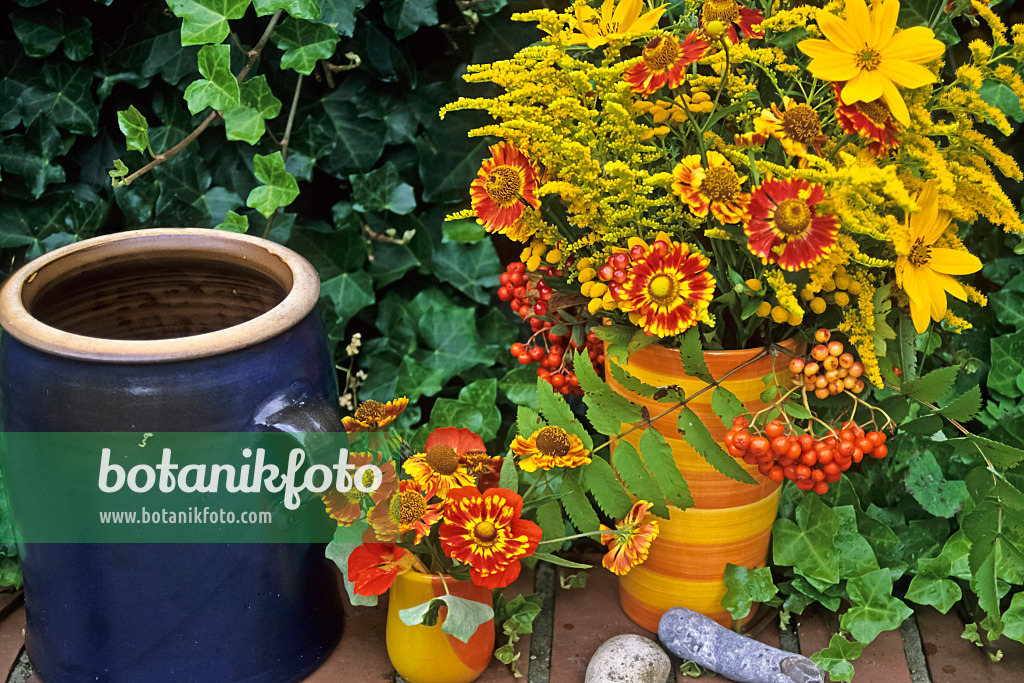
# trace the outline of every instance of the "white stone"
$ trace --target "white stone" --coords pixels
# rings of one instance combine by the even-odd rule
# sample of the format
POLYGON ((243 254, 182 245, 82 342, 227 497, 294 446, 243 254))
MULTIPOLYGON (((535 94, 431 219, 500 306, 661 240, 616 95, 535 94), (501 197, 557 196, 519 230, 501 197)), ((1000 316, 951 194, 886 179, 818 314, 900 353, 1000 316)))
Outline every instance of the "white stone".
POLYGON ((585 683, 665 683, 672 669, 670 657, 653 641, 640 635, 624 634, 609 639, 600 646, 591 659, 587 669, 585 683))

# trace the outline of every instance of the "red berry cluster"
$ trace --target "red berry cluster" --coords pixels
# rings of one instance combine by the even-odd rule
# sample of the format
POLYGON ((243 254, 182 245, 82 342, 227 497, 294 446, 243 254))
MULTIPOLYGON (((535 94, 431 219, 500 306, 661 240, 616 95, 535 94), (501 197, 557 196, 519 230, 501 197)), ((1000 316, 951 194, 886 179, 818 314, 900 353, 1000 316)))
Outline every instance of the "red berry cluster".
MULTIPOLYGON (((640 260, 647 253, 647 248, 642 245, 635 245, 627 252, 617 252, 608 256, 605 263, 597 268, 597 276, 599 280, 606 282, 613 297, 618 300, 622 298, 622 286, 628 278, 628 272, 633 262, 640 260)), ((670 245, 661 239, 652 244, 652 249, 663 255, 668 253, 670 245)))
POLYGON ((818 440, 810 433, 794 434, 780 420, 771 420, 764 428, 763 433, 750 433, 748 418, 741 417, 734 420, 732 428, 726 434, 724 442, 729 454, 749 464, 756 464, 760 473, 773 481, 779 482, 786 478, 795 482, 798 488, 821 494, 827 493, 829 483, 835 483, 853 463, 859 463, 866 456, 879 459, 887 456, 886 434, 879 431, 865 432, 861 427, 849 421, 843 424, 839 433, 818 440))
MULTIPOLYGON (((553 294, 552 288, 545 283, 542 277, 534 283, 531 279, 525 264, 515 260, 506 267, 506 272, 501 274, 499 280, 498 298, 504 302, 509 302, 512 309, 524 320, 532 315, 542 316, 547 313, 550 300, 553 294)), ((562 274, 560 269, 542 265, 538 271, 556 277, 562 274)))
POLYGON ((578 347, 569 335, 559 335, 544 331, 551 327, 553 323, 531 319, 531 327, 537 322, 540 326, 525 344, 518 342, 511 345, 511 353, 523 364, 537 362, 541 365, 537 370, 537 375, 551 384, 554 389, 564 395, 577 395, 582 393, 578 379, 572 367, 572 361, 578 348, 586 348, 590 361, 599 375, 602 373, 604 358, 603 344, 592 332, 588 332, 583 347, 578 347), (529 346, 539 338, 541 344, 529 346), (569 359, 565 358, 566 351, 569 351, 569 359))
POLYGON ((853 355, 845 351, 843 343, 835 340, 830 341, 830 331, 824 328, 816 331, 815 338, 819 343, 811 350, 810 359, 794 358, 790 361, 789 368, 792 373, 792 380, 795 385, 803 384, 805 389, 821 399, 840 394, 846 389, 860 394, 866 387, 861 377, 865 371, 864 365, 855 359, 853 355))

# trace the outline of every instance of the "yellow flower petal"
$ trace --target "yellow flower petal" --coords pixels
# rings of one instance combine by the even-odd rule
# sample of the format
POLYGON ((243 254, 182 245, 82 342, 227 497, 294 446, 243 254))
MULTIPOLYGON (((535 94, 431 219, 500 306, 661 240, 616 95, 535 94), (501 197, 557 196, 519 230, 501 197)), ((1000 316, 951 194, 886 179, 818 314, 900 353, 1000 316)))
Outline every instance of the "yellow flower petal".
POLYGON ((903 287, 910 301, 910 307, 912 320, 917 332, 922 333, 927 329, 930 321, 931 301, 927 291, 923 288, 920 276, 920 269, 909 264, 904 272, 903 281, 903 287))
POLYGON ((889 79, 879 75, 878 80, 882 87, 882 97, 884 101, 889 108, 891 113, 896 120, 905 126, 909 126, 910 122, 910 115, 904 99, 895 84, 889 79))
POLYGON ((940 212, 938 202, 938 187, 936 181, 932 180, 927 183, 922 191, 915 199, 920 208, 919 212, 911 216, 909 220, 911 243, 920 239, 924 245, 932 245, 945 231, 951 220, 950 214, 944 211, 940 212))
POLYGON ((847 81, 856 77, 863 70, 857 65, 853 55, 842 53, 814 58, 808 67, 815 77, 825 80, 834 81, 847 81))
MULTIPOLYGON (((967 295, 965 290, 961 284, 951 276, 933 271, 931 271, 929 276, 942 289, 962 301, 966 301, 967 295)), ((945 306, 943 306, 942 315, 945 316, 945 306)), ((943 294, 943 304, 945 304, 945 294, 943 294)), ((934 320, 941 320, 937 316, 934 320)))
POLYGON ((850 23, 824 11, 819 11, 817 15, 817 23, 828 41, 840 49, 852 53, 856 53, 863 49, 864 41, 854 27, 850 23))
POLYGON ((831 42, 827 40, 813 39, 807 39, 798 43, 797 47, 808 56, 814 58, 840 55, 847 54, 846 51, 840 50, 831 42))
POLYGON ((604 23, 607 24, 611 22, 616 8, 615 0, 604 0, 601 9, 601 18, 604 23))
POLYGON ((952 275, 965 275, 981 270, 982 264, 979 258, 967 252, 959 250, 946 248, 931 248, 928 266, 937 272, 952 275))
POLYGON ((657 8, 643 15, 629 27, 629 33, 634 34, 642 33, 653 29, 658 23, 665 10, 664 8, 657 8))
POLYGON ((617 31, 625 32, 637 19, 640 15, 642 7, 642 0, 622 0, 615 9, 612 20, 616 27, 617 31))
POLYGON ((935 81, 936 77, 930 70, 916 63, 907 60, 883 59, 877 70, 880 74, 889 79, 900 86, 911 89, 921 87, 935 81))
POLYGON ((917 26, 900 31, 893 36, 890 41, 879 49, 883 60, 894 59, 911 61, 921 64, 929 62, 939 58, 945 51, 945 45, 934 37, 932 30, 922 26, 917 26))
POLYGON ((941 276, 927 268, 922 268, 920 272, 922 276, 922 288, 928 292, 928 297, 930 301, 930 314, 933 320, 940 321, 945 315, 947 310, 946 283, 940 278, 944 277, 950 279, 949 276, 941 276))
MULTIPOLYGON (((872 17, 864 0, 847 0, 846 7, 846 22, 848 26, 857 36, 858 40, 856 45, 860 46, 871 44, 873 33, 873 26, 872 17)), ((857 48, 854 49, 863 49, 863 47, 857 48)))
POLYGON ((900 0, 883 0, 883 2, 874 6, 874 22, 872 37, 872 45, 885 45, 891 38, 895 30, 900 7, 900 0))
POLYGON ((879 98, 883 95, 883 90, 885 79, 875 71, 862 70, 859 74, 848 82, 842 92, 843 101, 849 104, 861 101, 870 102, 879 98))

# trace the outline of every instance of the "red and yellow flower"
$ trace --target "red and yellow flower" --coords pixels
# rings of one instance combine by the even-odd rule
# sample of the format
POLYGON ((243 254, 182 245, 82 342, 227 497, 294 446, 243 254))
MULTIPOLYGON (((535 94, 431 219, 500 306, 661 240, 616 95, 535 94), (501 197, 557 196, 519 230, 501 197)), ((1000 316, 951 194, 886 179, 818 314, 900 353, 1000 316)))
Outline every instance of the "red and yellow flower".
POLYGON ((538 182, 537 170, 524 151, 505 140, 490 147, 492 157, 483 162, 477 177, 471 184, 472 208, 479 222, 489 232, 506 233, 517 223, 527 206, 538 207, 539 203, 536 193, 538 182))
POLYGON ((725 34, 726 38, 733 44, 737 44, 739 40, 736 27, 738 27, 745 38, 764 38, 764 33, 759 26, 764 20, 763 12, 745 7, 734 0, 707 0, 703 6, 700 17, 700 27, 705 27, 712 22, 721 22, 728 27, 725 34))
POLYGON ((722 223, 739 223, 745 213, 750 196, 740 190, 747 177, 738 176, 733 165, 718 151, 707 151, 707 169, 702 166, 700 154, 686 156, 673 170, 672 191, 686 203, 694 214, 700 217, 707 216, 709 212, 722 223))
POLYGON ((441 519, 443 502, 427 503, 428 498, 415 480, 402 480, 399 486, 399 490, 391 495, 389 499, 377 505, 370 511, 367 520, 379 541, 396 541, 408 531, 415 531, 414 543, 418 544, 424 537, 429 536, 432 526, 441 519))
POLYGON ((756 132, 776 138, 781 144, 786 153, 791 156, 805 158, 812 147, 817 155, 821 156, 821 144, 829 139, 823 134, 819 116, 813 108, 804 103, 798 103, 788 96, 783 98, 784 110, 780 110, 776 104, 772 102, 771 109, 763 109, 761 114, 754 122, 756 132))
POLYGON ((469 566, 471 580, 477 585, 492 589, 508 586, 520 575, 520 559, 528 557, 536 551, 542 536, 542 530, 534 523, 520 518, 523 504, 522 497, 508 489, 494 488, 482 493, 474 486, 451 490, 445 503, 440 535, 441 545, 448 556, 469 566))
POLYGON ((700 35, 699 31, 693 31, 681 42, 675 36, 657 36, 651 39, 644 48, 641 61, 625 70, 625 79, 633 93, 652 94, 667 84, 671 88, 678 88, 685 79, 685 68, 705 55, 709 45, 700 35))
POLYGON ((768 179, 753 192, 749 213, 744 225, 750 251, 761 258, 763 263, 775 263, 787 270, 794 271, 814 265, 835 247, 839 226, 837 218, 833 215, 818 215, 814 207, 825 197, 823 187, 798 178, 784 180, 768 179))
POLYGON ((549 470, 555 467, 573 468, 590 463, 589 452, 578 437, 556 426, 546 426, 536 431, 527 439, 517 436, 511 446, 512 451, 520 457, 519 466, 523 471, 532 472, 538 469, 549 470))
POLYGON ((652 505, 643 500, 636 502, 624 519, 617 524, 615 531, 602 524, 600 530, 613 532, 601 535, 601 542, 610 548, 602 560, 603 566, 614 574, 621 576, 626 574, 634 567, 644 562, 648 557, 651 544, 659 533, 658 522, 654 519, 644 522, 645 518, 652 505))
MULTIPOLYGON (((619 308, 628 313, 631 321, 641 327, 645 332, 663 337, 679 334, 696 324, 712 299, 715 291, 715 280, 707 270, 709 259, 686 244, 672 241, 662 232, 643 255, 632 264, 620 291, 619 308)), ((644 243, 636 237, 629 241, 630 247, 644 243)))
POLYGON ((486 452, 482 438, 470 430, 465 428, 446 427, 433 430, 426 440, 425 451, 436 445, 447 445, 453 448, 458 454, 460 465, 464 467, 469 474, 477 478, 478 487, 483 490, 497 485, 503 458, 499 456, 489 456, 486 452))
POLYGON ((402 397, 383 404, 374 400, 367 400, 360 404, 352 417, 346 416, 341 419, 347 432, 376 431, 394 421, 404 410, 408 404, 408 398, 402 397))
POLYGON ((380 595, 388 591, 399 572, 412 566, 415 560, 414 555, 392 544, 378 543, 364 543, 353 550, 348 559, 348 579, 354 586, 353 590, 357 595, 368 596, 380 595))
POLYGON ((403 464, 403 468, 421 487, 428 499, 434 496, 445 497, 451 489, 475 484, 475 480, 464 459, 469 453, 478 453, 484 451, 483 440, 469 429, 442 428, 434 430, 428 438, 423 453, 416 454, 403 464))
POLYGON ((878 157, 886 156, 890 151, 898 146, 897 129, 890 111, 882 99, 878 99, 868 102, 856 102, 848 105, 843 101, 840 86, 833 82, 832 87, 836 95, 837 109, 837 120, 845 133, 856 134, 873 141, 869 144, 869 149, 878 157))
MULTIPOLYGON (((371 505, 376 505, 394 492, 398 486, 398 481, 395 464, 389 459, 385 460, 382 454, 371 455, 370 453, 350 453, 348 463, 358 469, 365 465, 375 465, 382 471, 382 480, 377 489, 369 493, 361 491, 353 485, 348 491, 338 491, 335 487, 321 495, 328 514, 341 526, 349 526, 362 515, 362 502, 368 498, 371 505)), ((363 477, 370 476, 369 480, 364 479, 362 483, 365 489, 372 483, 372 473, 366 472, 363 477)))

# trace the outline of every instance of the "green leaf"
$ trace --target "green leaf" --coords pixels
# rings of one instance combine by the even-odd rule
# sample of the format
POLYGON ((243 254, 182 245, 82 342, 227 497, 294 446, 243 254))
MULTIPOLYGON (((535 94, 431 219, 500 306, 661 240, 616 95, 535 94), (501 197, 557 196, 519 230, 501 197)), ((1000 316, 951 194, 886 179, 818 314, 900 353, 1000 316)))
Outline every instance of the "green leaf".
POLYGON ((841 618, 840 627, 849 632, 858 641, 865 644, 872 642, 882 631, 895 629, 914 612, 900 600, 892 596, 893 588, 891 575, 888 569, 879 569, 848 581, 847 590, 853 605, 841 618))
POLYGON ((641 381, 628 372, 625 368, 617 363, 610 363, 605 366, 614 379, 626 389, 636 394, 646 398, 652 398, 659 390, 659 388, 647 384, 641 381))
POLYGON ((976 384, 968 388, 964 393, 960 394, 945 407, 938 412, 949 419, 962 422, 966 422, 972 419, 981 410, 982 404, 982 395, 980 386, 976 384))
POLYGON ((600 522, 578 480, 579 475, 575 472, 570 472, 563 478, 561 494, 559 501, 571 521, 579 532, 597 531, 600 526, 600 522))
POLYGON ((772 534, 774 564, 792 566, 820 590, 840 581, 839 568, 839 558, 834 542, 839 528, 840 517, 816 496, 804 496, 796 509, 796 521, 780 518, 774 524, 772 534))
POLYGON ((399 611, 400 620, 407 625, 425 625, 432 626, 437 623, 440 608, 447 605, 448 611, 440 630, 464 643, 468 642, 481 625, 493 619, 494 612, 491 606, 449 594, 435 598, 416 606, 399 611))
POLYGON ((627 359, 641 349, 657 344, 661 341, 660 337, 648 334, 642 330, 637 330, 631 338, 626 348, 626 355, 627 359))
POLYGON ((1003 635, 1009 638, 1019 641, 1024 642, 1024 592, 1019 592, 1014 595, 1006 612, 1001 616, 1004 623, 1003 635))
POLYGON ((811 660, 828 673, 831 681, 853 681, 854 668, 851 662, 860 657, 864 646, 860 643, 848 641, 845 636, 838 634, 833 634, 827 648, 811 655, 811 660))
POLYGON ((991 368, 989 372, 987 383, 988 388, 1011 398, 1020 397, 1024 391, 1024 330, 1005 335, 991 339, 991 368))
POLYGON ((246 201, 246 205, 257 210, 266 217, 270 217, 278 208, 291 204, 299 193, 298 185, 295 179, 285 170, 281 152, 275 152, 268 155, 255 155, 253 159, 255 176, 261 184, 251 191, 246 201))
POLYGON ((496 405, 497 391, 497 381, 494 377, 475 381, 461 389, 457 400, 442 398, 437 399, 432 409, 429 425, 430 429, 453 426, 467 428, 480 435, 485 442, 494 438, 501 423, 501 415, 496 405))
POLYGON ((931 403, 936 402, 952 389, 959 370, 958 366, 950 366, 937 369, 918 379, 904 383, 901 387, 901 393, 916 400, 931 403))
MULTIPOLYGON (((517 428, 518 432, 523 438, 528 439, 532 434, 543 426, 538 412, 524 405, 519 405, 517 409, 517 428)), ((535 392, 537 387, 534 387, 535 392)))
POLYGON ((29 57, 38 58, 49 56, 63 42, 65 55, 72 61, 80 61, 92 55, 92 46, 91 23, 87 18, 80 16, 69 16, 58 10, 45 9, 41 10, 18 10, 9 14, 14 32, 29 57))
POLYGON ((337 32, 323 24, 297 19, 288 19, 280 24, 273 32, 272 38, 278 48, 284 51, 281 61, 281 69, 292 69, 304 75, 310 75, 318 60, 328 59, 333 55, 339 39, 337 32))
POLYGON ((906 599, 919 604, 933 606, 941 612, 945 613, 962 598, 962 591, 957 583, 947 578, 936 578, 919 574, 912 579, 906 594, 906 599))
POLYGON ((518 492, 518 471, 515 462, 514 455, 508 453, 503 460, 499 478, 499 487, 510 490, 514 492, 518 492))
POLYGON ((240 106, 224 111, 223 115, 227 138, 231 140, 241 140, 256 145, 265 133, 265 120, 273 119, 280 114, 281 103, 270 90, 265 76, 261 74, 242 83, 240 89, 240 106))
POLYGON ((415 207, 415 201, 412 195, 412 187, 399 179, 398 168, 389 161, 381 167, 368 173, 350 175, 349 180, 352 185, 353 210, 361 212, 380 212, 389 210, 400 215, 409 214, 415 207))
POLYGON ((658 483, 668 502, 682 510, 693 506, 694 502, 687 483, 679 470, 671 449, 664 437, 655 427, 650 426, 643 431, 638 446, 639 452, 643 459, 644 463, 654 479, 658 483))
POLYGON ((223 222, 216 226, 216 229, 239 233, 245 233, 248 229, 248 217, 240 215, 230 209, 227 213, 223 222))
POLYGON ((364 308, 374 303, 375 297, 372 280, 368 274, 363 271, 353 273, 344 273, 321 283, 321 296, 326 297, 331 301, 338 323, 344 325, 357 313, 364 308))
POLYGON ((551 540, 564 537, 566 535, 565 530, 565 523, 562 514, 561 508, 556 500, 549 500, 538 507, 536 520, 537 524, 541 527, 543 534, 542 538, 551 540))
POLYGON ((977 458, 979 452, 989 459, 997 467, 1003 469, 1013 468, 1024 460, 1024 451, 1006 444, 988 439, 977 435, 973 434, 949 440, 963 456, 972 459, 977 458))
POLYGON ((677 428, 684 440, 697 450, 700 455, 716 470, 734 480, 752 485, 756 484, 756 480, 733 458, 726 453, 718 442, 713 439, 707 427, 688 406, 682 406, 677 423, 677 428))
POLYGON ((256 11, 257 16, 265 16, 271 14, 279 9, 283 9, 292 17, 314 21, 321 19, 321 11, 317 0, 253 0, 253 5, 256 11))
POLYGON ((145 153, 149 146, 148 123, 143 115, 132 105, 127 110, 117 112, 118 124, 121 131, 126 136, 127 149, 145 153))
POLYGON ((498 382, 498 387, 505 395, 510 403, 515 406, 524 406, 535 409, 537 404, 536 383, 536 373, 533 369, 526 367, 517 367, 505 374, 498 382))
POLYGON ((622 363, 628 362, 627 346, 635 333, 635 329, 631 326, 611 324, 613 325, 602 325, 593 327, 591 331, 601 340, 607 342, 607 346, 606 353, 607 357, 615 359, 622 363))
POLYGON ((437 246, 433 254, 432 263, 435 276, 440 280, 448 283, 480 304, 490 303, 493 289, 497 287, 501 263, 492 240, 486 240, 475 244, 470 245, 451 242, 437 246))
POLYGON ((631 494, 652 504, 652 510, 655 515, 665 519, 669 518, 669 510, 665 503, 665 496, 660 486, 651 476, 635 448, 629 442, 620 440, 616 445, 612 457, 612 464, 631 494))
POLYGON ((240 105, 240 87, 230 68, 230 45, 203 45, 198 54, 198 65, 200 73, 205 77, 192 82, 186 89, 184 95, 190 112, 194 114, 208 107, 222 112, 240 105))
POLYGON ((66 177, 64 169, 53 162, 57 161, 61 144, 61 136, 55 127, 47 121, 41 121, 31 127, 26 135, 0 138, 0 168, 4 174, 20 175, 24 180, 26 188, 32 198, 39 198, 50 184, 63 182, 66 177))
POLYGON ((183 20, 181 31, 181 45, 185 46, 209 43, 220 43, 228 36, 229 30, 228 20, 241 18, 250 4, 249 0, 167 0, 167 4, 175 15, 183 20))
POLYGON ((461 220, 445 221, 442 225, 443 242, 468 243, 475 243, 481 241, 487 234, 485 229, 475 219, 459 219, 461 220))
POLYGON ((334 539, 326 546, 325 554, 328 559, 334 562, 339 569, 351 604, 357 606, 376 606, 379 596, 364 596, 354 593, 354 584, 348 579, 348 560, 353 550, 361 544, 361 540, 350 541, 347 533, 354 530, 369 529, 365 521, 358 521, 350 527, 338 527, 335 532, 334 539))
POLYGON ((879 569, 879 564, 870 543, 859 532, 857 526, 857 515, 855 507, 851 505, 845 505, 831 508, 840 520, 839 527, 834 542, 838 554, 840 577, 846 579, 852 578, 879 569))
POLYGON ((969 498, 966 485, 963 481, 946 479, 940 466, 931 452, 918 450, 909 460, 909 465, 904 480, 907 489, 927 512, 938 517, 950 518, 962 509, 969 498))
POLYGON ((641 409, 627 398, 617 393, 598 377, 585 350, 580 350, 573 357, 573 366, 584 394, 584 401, 588 407, 587 417, 598 431, 605 434, 617 434, 623 423, 633 424, 642 420, 641 409))
POLYGON ((772 580, 770 567, 762 567, 753 569, 728 563, 725 568, 724 581, 727 591, 721 602, 735 620, 743 619, 748 615, 754 602, 766 602, 774 597, 778 591, 772 580))
POLYGON ((488 140, 469 140, 463 132, 454 130, 454 126, 438 125, 423 132, 416 140, 416 147, 419 158, 419 174, 422 184, 424 201, 438 203, 459 201, 467 198, 470 184, 480 167, 482 160, 487 156, 488 140))
POLYGON ((1009 118, 1018 122, 1024 121, 1024 111, 1021 107, 1019 99, 1008 85, 994 80, 986 80, 977 92, 986 103, 996 108, 1009 118))
POLYGON ((594 455, 591 462, 583 467, 583 472, 587 487, 592 494, 599 507, 610 517, 614 519, 625 517, 632 506, 632 502, 629 496, 623 488, 611 465, 601 457, 594 455))
POLYGON ((712 391, 711 404, 712 408, 726 426, 731 426, 734 418, 745 415, 749 412, 739 399, 730 391, 722 386, 718 386, 712 391))
POLYGON ((436 6, 437 0, 383 0, 384 16, 385 23, 394 30, 396 39, 401 40, 415 33, 420 27, 437 25, 438 17, 436 6))
POLYGON ((700 379, 710 384, 714 381, 704 358, 699 331, 695 327, 691 327, 681 336, 680 357, 685 372, 688 376, 700 379))
MULTIPOLYGON (((326 171, 337 174, 364 172, 371 170, 381 156, 385 145, 386 127, 385 122, 364 117, 355 106, 339 88, 320 100, 326 114, 327 132, 333 145, 333 149, 324 166, 326 171)), ((430 201, 425 195, 425 200, 430 201)))
POLYGON ((31 126, 38 118, 47 119, 58 127, 73 133, 96 136, 99 110, 91 91, 93 76, 89 70, 62 62, 48 62, 43 67, 43 85, 37 83, 21 92, 21 103, 25 126, 31 126))
POLYGON ((321 22, 333 28, 340 36, 352 36, 355 27, 356 13, 364 7, 370 0, 319 0, 321 15, 321 22))
POLYGON ((589 569, 593 567, 592 565, 571 561, 546 552, 535 552, 533 557, 539 560, 544 561, 559 566, 575 569, 589 569))

